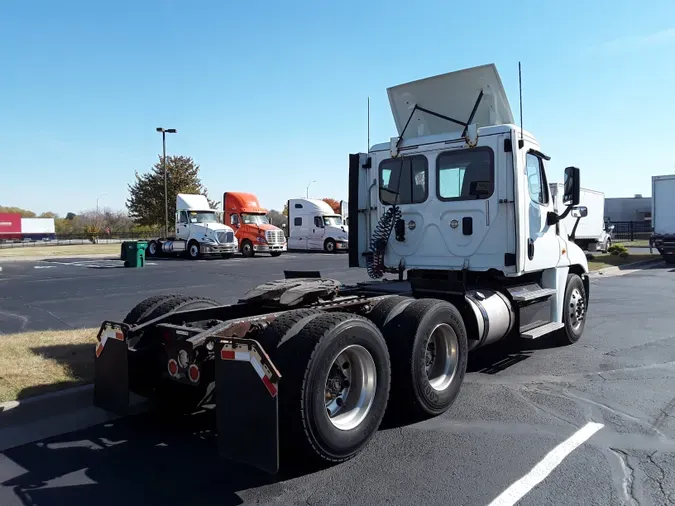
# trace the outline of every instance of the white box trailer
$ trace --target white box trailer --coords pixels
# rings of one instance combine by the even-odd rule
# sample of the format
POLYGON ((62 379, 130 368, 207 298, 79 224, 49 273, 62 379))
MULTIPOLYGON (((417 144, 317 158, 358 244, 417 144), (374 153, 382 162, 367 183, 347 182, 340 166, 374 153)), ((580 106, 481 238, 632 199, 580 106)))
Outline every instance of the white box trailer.
POLYGON ((652 220, 653 232, 650 238, 650 250, 655 247, 667 263, 675 263, 675 174, 652 176, 652 220))
POLYGON ((56 240, 55 229, 55 223, 53 218, 21 218, 21 233, 24 240, 28 239, 31 240, 56 240))
MULTIPOLYGON (((611 236, 607 230, 604 217, 604 210, 605 196, 603 192, 584 188, 580 188, 580 206, 586 207, 588 215, 580 219, 575 231, 574 242, 584 250, 606 252, 612 243, 611 236)), ((561 183, 550 183, 551 194, 555 204, 555 208, 560 211, 562 208, 558 200, 564 190, 564 185, 561 183)), ((560 222, 564 223, 568 233, 571 234, 577 219, 570 214, 560 222)))

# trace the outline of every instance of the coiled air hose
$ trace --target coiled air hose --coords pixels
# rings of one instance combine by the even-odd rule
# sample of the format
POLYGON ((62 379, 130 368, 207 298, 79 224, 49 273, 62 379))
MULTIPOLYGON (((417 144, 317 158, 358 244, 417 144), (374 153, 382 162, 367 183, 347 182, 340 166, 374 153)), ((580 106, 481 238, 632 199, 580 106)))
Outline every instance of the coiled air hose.
POLYGON ((385 249, 392 231, 397 221, 402 218, 402 213, 400 209, 397 205, 392 205, 381 217, 377 224, 376 228, 371 237, 370 244, 371 254, 366 257, 366 267, 368 275, 374 279, 378 279, 382 277, 386 270, 384 263, 385 249))

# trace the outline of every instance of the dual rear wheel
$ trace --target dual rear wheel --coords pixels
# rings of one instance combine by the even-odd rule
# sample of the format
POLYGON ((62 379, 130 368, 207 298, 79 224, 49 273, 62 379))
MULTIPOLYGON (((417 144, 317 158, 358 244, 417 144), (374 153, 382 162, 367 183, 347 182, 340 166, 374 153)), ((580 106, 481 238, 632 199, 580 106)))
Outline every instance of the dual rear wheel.
POLYGON ((307 459, 333 463, 348 460, 359 452, 375 434, 388 410, 397 417, 403 414, 417 418, 439 415, 448 409, 456 398, 466 370, 468 348, 464 325, 455 307, 444 301, 431 299, 418 301, 403 297, 390 297, 377 304, 367 318, 349 313, 327 313, 309 309, 288 312, 280 316, 263 333, 259 341, 282 373, 279 389, 282 460, 307 459))

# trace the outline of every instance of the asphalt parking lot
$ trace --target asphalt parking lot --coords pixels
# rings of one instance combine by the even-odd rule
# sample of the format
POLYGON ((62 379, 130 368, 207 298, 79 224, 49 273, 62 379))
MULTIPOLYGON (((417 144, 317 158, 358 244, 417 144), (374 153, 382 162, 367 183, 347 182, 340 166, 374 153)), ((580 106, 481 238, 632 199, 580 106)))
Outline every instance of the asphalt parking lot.
POLYGON ((215 258, 192 261, 181 259, 149 259, 145 268, 124 268, 121 260, 62 258, 33 262, 0 262, 0 333, 49 329, 67 329, 73 327, 98 327, 103 319, 122 319, 137 302, 154 294, 175 292, 209 297, 224 303, 233 303, 247 291, 257 285, 273 279, 283 279, 283 270, 320 270, 322 274, 347 283, 368 280, 365 270, 347 269, 347 256, 343 254, 303 253, 290 253, 274 258, 264 254, 251 258, 236 257, 229 259, 215 258))
MULTIPOLYGON (((350 462, 306 475, 271 478, 218 459, 211 418, 203 414, 176 420, 160 420, 148 413, 8 450, 0 455, 0 505, 21 504, 233 504, 322 505, 326 504, 475 505, 510 504, 549 505, 675 504, 675 339, 672 310, 675 305, 675 269, 660 266, 624 275, 592 278, 590 314, 583 339, 575 345, 561 348, 539 339, 518 351, 486 350, 471 356, 468 375, 457 401, 445 415, 413 425, 388 427, 380 431, 367 449, 350 462), (575 448, 561 444, 591 423, 598 430, 575 448), (550 463, 565 456, 556 466, 550 463)), ((140 298, 181 285, 187 293, 205 294, 228 303, 262 281, 283 277, 283 269, 319 269, 323 274, 349 282, 366 279, 365 273, 346 269, 346 257, 302 254, 274 259, 264 257, 228 264, 224 261, 182 262, 180 270, 170 261, 136 270, 65 265, 40 270, 34 263, 3 271, 1 308, 25 317, 24 328, 40 328, 55 320, 67 325, 98 325, 102 313, 118 319, 140 298)), ((18 324, 5 315, 3 325, 18 324)))

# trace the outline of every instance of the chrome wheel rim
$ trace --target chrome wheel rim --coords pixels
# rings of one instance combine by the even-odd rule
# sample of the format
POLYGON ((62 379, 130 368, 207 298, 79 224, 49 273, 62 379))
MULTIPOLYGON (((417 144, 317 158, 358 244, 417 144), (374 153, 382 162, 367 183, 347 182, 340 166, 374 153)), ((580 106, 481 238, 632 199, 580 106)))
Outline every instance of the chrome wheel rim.
POLYGON ((361 345, 350 345, 338 353, 326 375, 324 396, 326 413, 329 420, 333 426, 340 430, 352 430, 361 424, 368 414, 374 401, 377 385, 377 376, 375 362, 369 351, 361 345))
POLYGON ((571 293, 568 312, 570 323, 574 330, 578 330, 584 321, 586 309, 585 301, 579 289, 578 288, 574 288, 571 293))
POLYGON ((156 243, 152 242, 151 242, 149 246, 149 252, 152 256, 153 255, 156 253, 156 243))
POLYGON ((425 370, 430 386, 437 391, 442 391, 448 388, 452 381, 456 373, 458 366, 458 350, 459 346, 457 336, 451 326, 445 323, 441 323, 436 326, 431 333, 427 342, 424 359, 425 370))
POLYGON ((196 257, 198 254, 199 250, 197 246, 195 245, 191 245, 190 248, 190 253, 192 257, 196 257))
POLYGON ((247 242, 243 247, 246 254, 250 253, 251 249, 251 247, 247 242))
POLYGON ((327 245, 327 249, 330 253, 331 252, 334 250, 334 244, 332 242, 328 242, 327 245))

